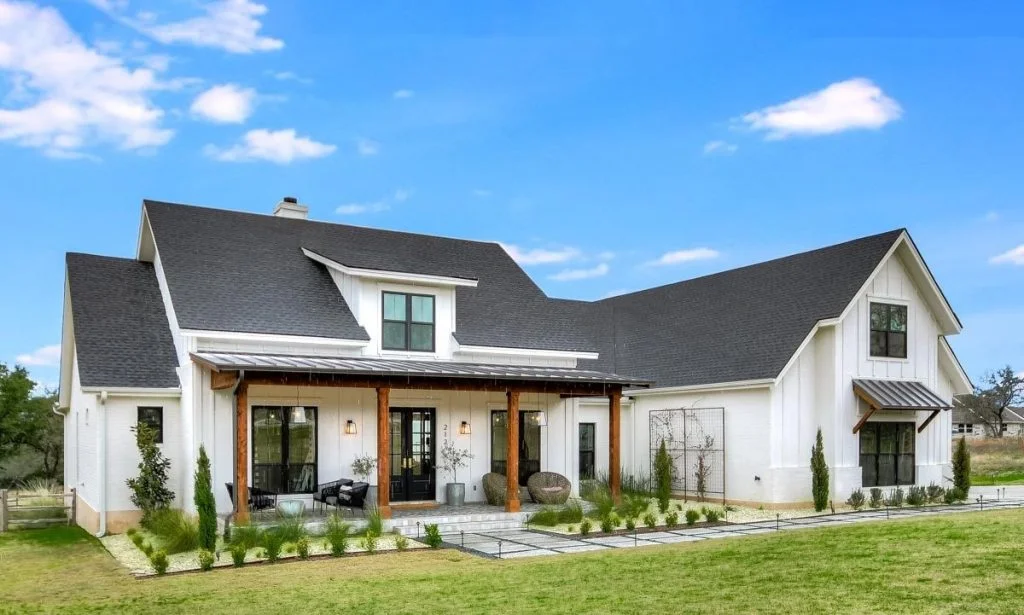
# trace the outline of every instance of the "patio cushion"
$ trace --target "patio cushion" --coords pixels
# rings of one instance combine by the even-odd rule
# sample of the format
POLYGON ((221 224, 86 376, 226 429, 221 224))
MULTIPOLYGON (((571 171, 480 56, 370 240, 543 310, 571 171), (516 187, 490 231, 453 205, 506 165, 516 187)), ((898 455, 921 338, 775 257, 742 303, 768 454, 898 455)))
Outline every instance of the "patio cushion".
POLYGON ((567 478, 557 473, 551 472, 538 472, 531 475, 527 481, 527 488, 532 499, 536 502, 542 504, 563 504, 567 501, 571 491, 571 484, 567 478))

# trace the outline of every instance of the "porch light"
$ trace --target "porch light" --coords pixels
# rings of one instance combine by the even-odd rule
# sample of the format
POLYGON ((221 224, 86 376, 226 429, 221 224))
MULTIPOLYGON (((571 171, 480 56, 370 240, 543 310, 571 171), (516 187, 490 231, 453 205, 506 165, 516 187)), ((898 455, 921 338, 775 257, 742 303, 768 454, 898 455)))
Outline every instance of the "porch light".
POLYGON ((543 427, 547 427, 547 417, 545 411, 540 411, 535 414, 536 418, 537 425, 543 427))
POLYGON ((306 417, 305 408, 302 406, 296 406, 291 409, 291 424, 301 425, 306 423, 306 417))
POLYGON ((344 429, 344 433, 348 435, 353 435, 357 433, 357 428, 356 424, 353 420, 349 419, 346 422, 344 429))
POLYGON ((467 421, 462 421, 459 428, 459 434, 464 435, 471 435, 471 424, 467 421))

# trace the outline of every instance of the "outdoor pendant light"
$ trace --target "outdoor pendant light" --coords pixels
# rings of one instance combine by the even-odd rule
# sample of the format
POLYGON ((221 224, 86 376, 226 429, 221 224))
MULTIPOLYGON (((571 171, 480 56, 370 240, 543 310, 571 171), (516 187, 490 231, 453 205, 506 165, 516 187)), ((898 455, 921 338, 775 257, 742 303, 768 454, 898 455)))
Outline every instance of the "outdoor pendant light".
POLYGON ((346 422, 344 429, 344 433, 348 435, 353 435, 357 433, 357 427, 356 422, 349 418, 346 422))

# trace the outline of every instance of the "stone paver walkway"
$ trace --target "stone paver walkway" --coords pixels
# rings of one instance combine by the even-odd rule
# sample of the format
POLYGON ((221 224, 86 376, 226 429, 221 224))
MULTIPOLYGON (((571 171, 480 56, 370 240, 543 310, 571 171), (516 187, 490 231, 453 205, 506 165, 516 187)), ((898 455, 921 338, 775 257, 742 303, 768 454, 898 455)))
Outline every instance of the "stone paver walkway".
POLYGON ((1024 498, 1009 498, 997 501, 972 501, 968 504, 949 506, 932 506, 921 508, 875 509, 789 519, 782 519, 705 527, 664 529, 656 532, 639 532, 623 535, 597 537, 565 536, 547 532, 525 529, 449 534, 442 536, 447 544, 481 556, 505 559, 581 552, 705 540, 711 540, 797 529, 806 529, 903 518, 922 517, 986 510, 992 510, 1024 507, 1024 498))

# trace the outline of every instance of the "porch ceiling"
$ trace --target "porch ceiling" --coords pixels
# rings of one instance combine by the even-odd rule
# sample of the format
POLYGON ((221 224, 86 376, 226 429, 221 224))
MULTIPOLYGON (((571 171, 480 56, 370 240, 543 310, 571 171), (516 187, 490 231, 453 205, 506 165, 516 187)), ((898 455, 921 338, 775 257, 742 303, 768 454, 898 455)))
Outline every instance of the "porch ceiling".
POLYGON ((361 377, 466 379, 470 380, 580 384, 646 387, 651 385, 650 380, 584 369, 433 361, 396 360, 369 358, 340 358, 270 354, 228 353, 203 351, 192 353, 193 360, 215 371, 279 372, 353 376, 361 377))

